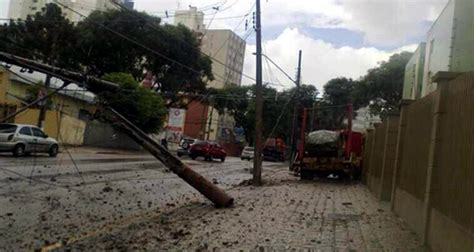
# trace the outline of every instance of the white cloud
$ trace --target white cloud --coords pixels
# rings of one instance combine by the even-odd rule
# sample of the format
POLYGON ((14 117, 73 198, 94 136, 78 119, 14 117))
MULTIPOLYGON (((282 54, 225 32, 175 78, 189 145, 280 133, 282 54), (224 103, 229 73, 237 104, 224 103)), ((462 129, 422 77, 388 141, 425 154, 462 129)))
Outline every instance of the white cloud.
MULTIPOLYGON (((279 27, 283 29, 287 27, 341 28, 345 28, 354 31, 361 32, 364 36, 366 44, 373 46, 399 46, 404 44, 412 38, 423 36, 426 32, 421 25, 425 22, 433 21, 437 17, 448 0, 299 0, 295 1, 281 0, 262 1, 262 19, 265 27, 279 27)), ((178 8, 179 1, 179 9, 186 9, 190 5, 201 7, 208 13, 207 18, 212 18, 214 12, 208 6, 218 5, 219 1, 213 0, 193 0, 181 1, 175 0, 163 1, 158 4, 152 0, 136 0, 136 7, 140 10, 152 12, 157 10, 163 17, 165 9, 171 12, 178 8)), ((221 11, 217 13, 216 18, 212 23, 211 28, 234 27, 240 19, 219 19, 221 18, 246 13, 250 7, 254 4, 255 0, 222 0, 221 11)), ((207 25, 211 19, 207 19, 207 25)))
POLYGON ((448 0, 345 0, 342 4, 345 11, 351 14, 351 18, 345 21, 343 26, 349 29, 363 32, 365 35, 365 39, 369 44, 395 46, 405 43, 411 38, 421 36, 425 34, 427 30, 423 30, 422 23, 428 21, 432 21, 437 17, 448 0))
MULTIPOLYGON (((298 50, 303 50, 303 58, 302 71, 303 83, 315 85, 321 91, 324 84, 329 80, 336 77, 346 77, 356 79, 365 74, 367 70, 377 66, 378 62, 386 60, 394 53, 400 52, 405 50, 414 51, 417 45, 408 45, 393 51, 385 51, 370 47, 359 48, 343 47, 338 48, 329 43, 320 40, 316 40, 306 36, 297 29, 291 29, 287 28, 280 36, 273 40, 265 41, 264 46, 266 53, 276 62, 289 74, 293 77, 297 64, 298 50)), ((251 54, 255 51, 255 45, 248 45, 247 50, 244 68, 244 72, 255 77, 255 56, 251 54)), ((293 83, 276 69, 273 66, 272 71, 278 79, 282 83, 287 87, 292 87, 293 83)), ((243 84, 251 84, 254 82, 244 77, 243 84)), ((264 81, 271 82, 275 81, 268 78, 264 77, 264 81)))

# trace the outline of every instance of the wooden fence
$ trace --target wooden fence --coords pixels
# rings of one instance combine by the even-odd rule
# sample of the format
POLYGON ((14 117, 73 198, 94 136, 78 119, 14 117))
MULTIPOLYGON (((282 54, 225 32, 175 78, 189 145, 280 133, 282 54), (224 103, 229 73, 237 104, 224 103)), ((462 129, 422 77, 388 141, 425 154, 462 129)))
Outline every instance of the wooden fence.
POLYGON ((374 192, 377 197, 382 200, 388 201, 391 199, 393 178, 393 169, 395 161, 396 148, 398 132, 399 119, 398 115, 390 114, 382 124, 377 124, 374 131, 369 132, 366 143, 364 156, 368 157, 368 162, 365 162, 364 173, 367 178, 367 184, 370 190, 374 192))
POLYGON ((441 72, 434 77, 439 86, 436 91, 420 100, 402 103, 400 117, 391 117, 366 136, 363 180, 379 199, 391 201, 392 208, 412 228, 433 251, 474 251, 474 72, 461 75, 452 73, 441 72))

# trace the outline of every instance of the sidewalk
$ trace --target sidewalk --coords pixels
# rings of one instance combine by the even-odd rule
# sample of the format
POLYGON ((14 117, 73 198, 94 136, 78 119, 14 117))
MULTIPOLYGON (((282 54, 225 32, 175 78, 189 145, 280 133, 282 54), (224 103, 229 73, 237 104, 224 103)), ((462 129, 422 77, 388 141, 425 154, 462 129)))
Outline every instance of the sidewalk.
POLYGON ((303 182, 292 176, 285 169, 279 169, 262 187, 238 186, 228 191, 235 197, 236 207, 228 209, 215 209, 205 201, 188 204, 163 213, 153 213, 136 221, 72 244, 72 249, 98 250, 134 250, 138 249, 153 250, 201 250, 205 251, 226 250, 257 250, 261 251, 294 249, 301 250, 342 251, 393 251, 424 250, 419 239, 405 224, 390 211, 388 204, 382 204, 374 198, 366 188, 359 184, 349 184, 338 181, 325 180, 321 181, 303 182))

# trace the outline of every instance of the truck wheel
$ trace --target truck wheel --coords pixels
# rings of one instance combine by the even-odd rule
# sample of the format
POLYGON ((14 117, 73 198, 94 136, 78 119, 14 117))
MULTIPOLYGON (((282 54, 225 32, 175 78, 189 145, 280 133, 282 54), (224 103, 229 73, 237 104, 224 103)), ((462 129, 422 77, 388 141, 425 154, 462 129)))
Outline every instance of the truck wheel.
POLYGON ((305 170, 301 170, 300 172, 300 176, 301 180, 312 180, 314 178, 314 174, 312 172, 305 170))
POLYGON ((194 160, 196 159, 196 156, 194 155, 190 155, 191 159, 194 160))
POLYGON ((225 161, 225 157, 222 157, 221 160, 221 162, 224 162, 225 161))

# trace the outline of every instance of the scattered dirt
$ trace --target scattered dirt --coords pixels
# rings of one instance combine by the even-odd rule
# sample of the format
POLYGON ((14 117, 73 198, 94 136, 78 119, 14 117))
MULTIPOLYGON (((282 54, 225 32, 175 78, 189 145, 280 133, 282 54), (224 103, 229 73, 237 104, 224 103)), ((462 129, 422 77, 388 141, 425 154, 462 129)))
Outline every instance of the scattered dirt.
POLYGON ((259 187, 251 186, 248 180, 229 190, 236 202, 234 207, 225 209, 216 209, 205 200, 182 206, 167 204, 171 210, 137 218, 135 222, 106 230, 70 244, 65 248, 75 250, 149 250, 156 251, 171 250, 175 251, 188 250, 202 251, 241 250, 263 251, 274 250, 306 250, 317 249, 323 251, 350 251, 355 250, 364 251, 371 250, 375 251, 390 250, 397 251, 417 250, 421 248, 420 240, 389 210, 389 206, 376 200, 364 186, 353 183, 349 184, 331 180, 319 180, 308 182, 302 182, 285 172, 280 172, 265 181, 264 186, 259 187))

